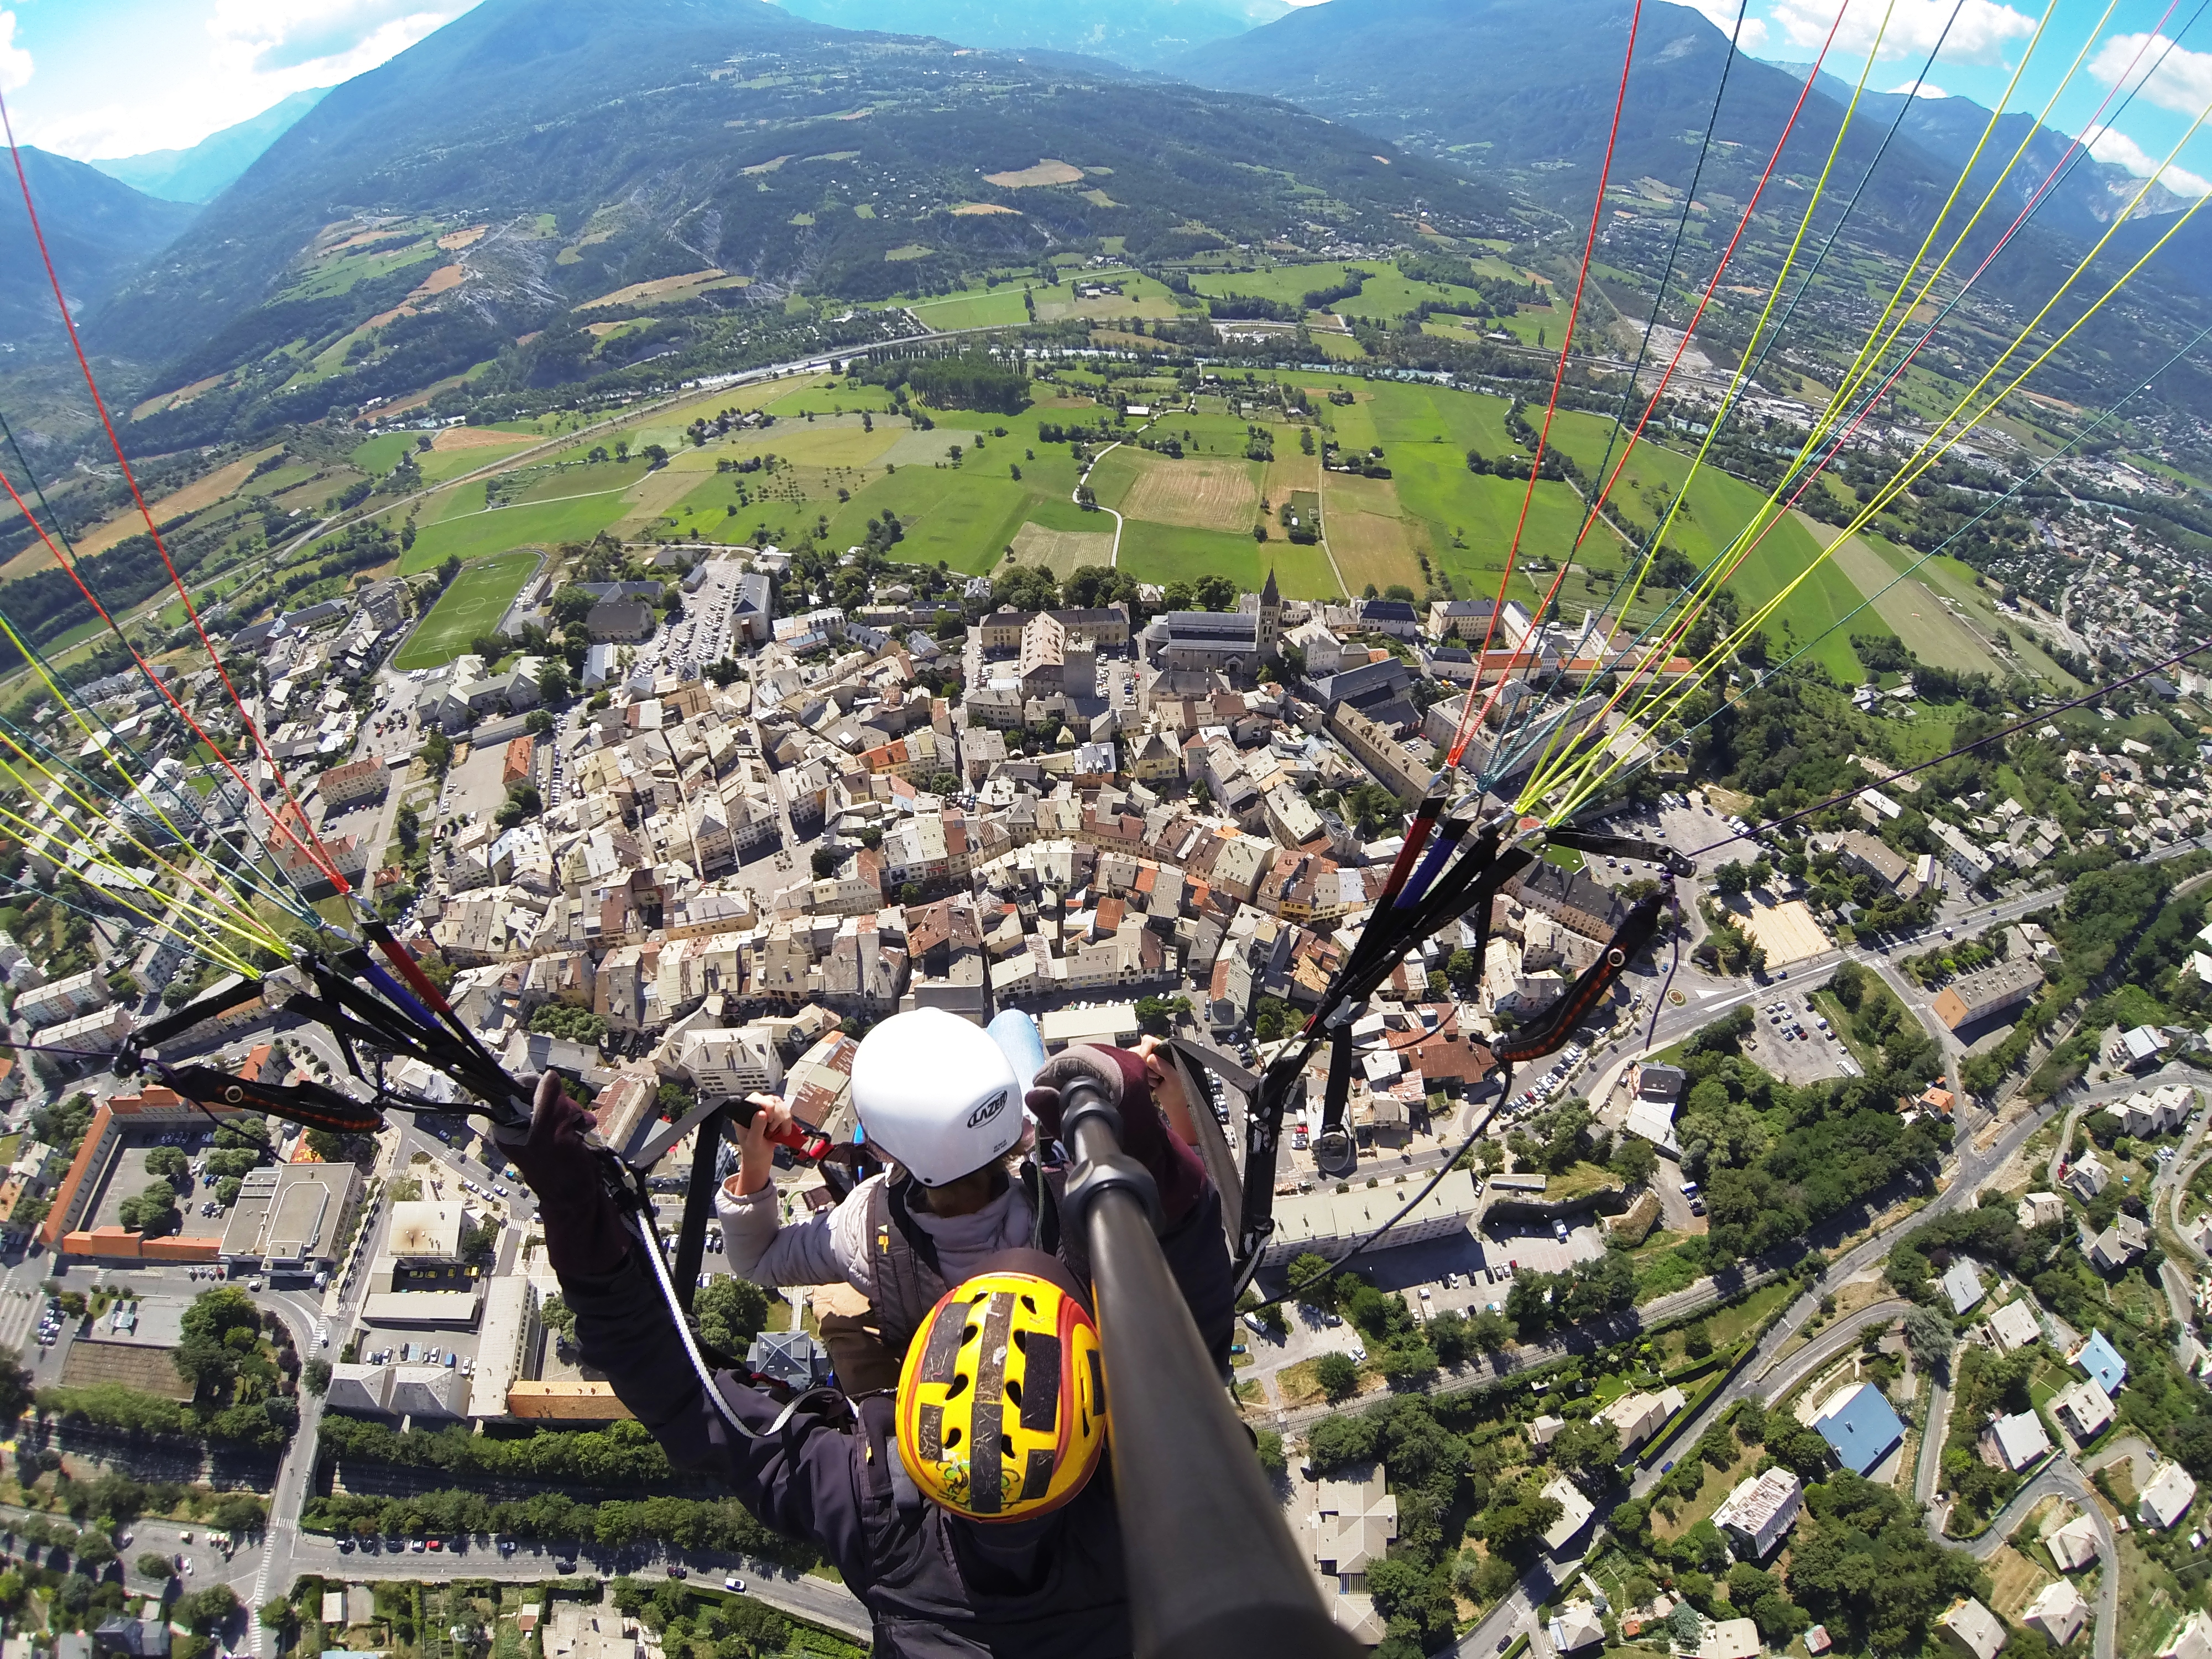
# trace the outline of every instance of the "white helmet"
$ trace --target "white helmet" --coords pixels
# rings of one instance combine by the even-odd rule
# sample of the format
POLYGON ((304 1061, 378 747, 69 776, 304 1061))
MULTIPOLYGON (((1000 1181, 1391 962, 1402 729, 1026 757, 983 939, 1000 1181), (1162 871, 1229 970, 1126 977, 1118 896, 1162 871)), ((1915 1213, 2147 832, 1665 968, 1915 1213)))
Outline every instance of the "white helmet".
POLYGON ((903 1167, 925 1187, 939 1187, 983 1168, 1017 1146, 1024 1128, 1021 1083, 1002 1048, 983 1030, 946 1011, 924 1008, 892 1016, 874 1027, 860 1044, 850 1073, 854 1107, 869 1142, 903 1167))

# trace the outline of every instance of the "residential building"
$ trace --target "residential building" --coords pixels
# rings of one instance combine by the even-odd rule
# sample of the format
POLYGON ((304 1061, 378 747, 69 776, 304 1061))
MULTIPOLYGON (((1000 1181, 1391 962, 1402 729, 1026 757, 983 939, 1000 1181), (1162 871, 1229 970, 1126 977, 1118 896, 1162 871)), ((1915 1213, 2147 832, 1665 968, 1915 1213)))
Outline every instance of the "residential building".
POLYGON ((2212 1613, 2199 1610, 2191 1613, 2160 1651, 2156 1659, 2212 1659, 2212 1613))
POLYGON ((319 775, 316 781, 317 790, 327 805, 343 808, 361 801, 381 799, 389 785, 389 771, 382 759, 373 757, 331 769, 319 775))
POLYGON ((1765 1651, 1753 1621, 1747 1617, 1708 1622, 1704 1628, 1693 1659, 1759 1659, 1765 1651))
MULTIPOLYGON (((1324 1188, 1280 1197, 1275 1206, 1276 1227, 1266 1248, 1262 1264, 1272 1267, 1308 1250, 1328 1255, 1381 1225, 1402 1206, 1408 1194, 1395 1188, 1355 1186, 1344 1194, 1324 1188)), ((1449 1173, 1400 1224, 1375 1241, 1373 1248, 1400 1247, 1422 1240, 1463 1235, 1480 1206, 1479 1190, 1472 1171, 1449 1173)))
POLYGON ((2091 1335, 2069 1357, 2069 1363, 2080 1367, 2109 1395, 2116 1394, 2124 1382, 2127 1373, 2127 1362, 2100 1329, 2093 1329, 2091 1335))
POLYGON ((2087 1606, 2071 1581, 2061 1577, 2045 1586, 2021 1612, 2019 1621, 2045 1634, 2054 1647, 2063 1648, 2079 1633, 2088 1616, 2087 1606))
POLYGON ((594 605, 586 616, 586 626, 592 641, 636 643, 650 638, 656 626, 655 613, 650 605, 631 600, 606 600, 594 605))
POLYGON ((105 976, 94 969, 84 971, 19 994, 13 1005, 14 1018, 33 1031, 107 1008, 116 1000, 105 976))
POLYGON ((1979 1601, 1968 1596, 1961 1599, 1939 1617, 1938 1623, 1946 1636, 1969 1659, 1994 1659, 2008 1641, 2002 1622, 1979 1601))
POLYGON ((2075 1163, 2064 1178, 2064 1183, 2085 1203, 2097 1196, 2110 1182, 2110 1173, 2092 1152, 2075 1163))
POLYGON ((2054 1416, 2077 1443, 2087 1443, 2112 1422, 2115 1413, 2112 1399, 2094 1379, 2081 1381, 2059 1392, 2050 1403, 2054 1416))
POLYGON ((1948 1029, 1954 1030, 1990 1019, 2027 1002, 2042 983, 2042 969, 2032 960, 2007 958, 1984 969, 1961 976, 1939 992, 1930 1006, 1948 1029))
POLYGON ((2049 1531, 2044 1540, 2054 1562, 2062 1571, 2075 1571, 2095 1563, 2101 1554, 2101 1540, 2094 1516, 2084 1513, 2049 1531))
POLYGON ((2032 1307, 2024 1296, 1998 1307, 1987 1316, 1986 1323, 1998 1352, 2006 1355, 2040 1340, 2042 1333, 2032 1307))
POLYGON ((1617 1429, 1623 1453, 1632 1452, 1655 1436, 1686 1404, 1686 1397, 1680 1389, 1669 1387, 1656 1393, 1638 1392, 1624 1395, 1594 1414, 1593 1421, 1610 1423, 1617 1429))
POLYGON ((2170 1529, 2187 1514, 2196 1497, 2197 1484, 2178 1462, 2164 1464, 2140 1493, 2136 1512, 2139 1521, 2145 1525, 2170 1529))
POLYGON ((1971 1261, 1962 1257, 1956 1260, 1938 1281, 1940 1287, 1952 1305, 1955 1316, 1963 1316, 1981 1301, 1985 1293, 1971 1261))
POLYGON ((1383 1558, 1397 1534, 1398 1507, 1396 1498, 1386 1491, 1383 1472, 1378 1465, 1355 1478, 1322 1480, 1317 1496, 1314 1554, 1316 1565, 1323 1576, 1334 1577, 1341 1592, 1364 1591, 1368 1567, 1383 1558))
POLYGON ((2045 1192, 2030 1192, 2024 1194, 2016 1208, 2016 1218, 2022 1231, 2032 1231, 2038 1227, 2056 1224, 2063 1220, 2065 1212, 2063 1201, 2057 1194, 2045 1192))
POLYGON ((1557 1555, 1586 1528, 1595 1509, 1566 1474, 1556 1475, 1541 1491, 1541 1496, 1553 1499, 1560 1506, 1560 1515, 1542 1535, 1547 1550, 1557 1555))
POLYGON ((1332 709, 1327 719, 1328 728, 1380 784, 1411 809, 1425 795, 1431 775, 1397 740, 1389 729, 1376 723, 1348 702, 1332 709))
POLYGON ((2136 1217, 2123 1213, 2116 1216, 2109 1227, 2091 1242, 2087 1252, 2094 1265, 2106 1274, 2121 1271, 2142 1256, 2148 1243, 2147 1224, 2136 1217))
POLYGON ((1778 1467, 1737 1484, 1711 1517, 1715 1525, 1735 1541, 1745 1559, 1765 1559, 1794 1524, 1802 1507, 1802 1483, 1794 1473, 1778 1467))
POLYGON ((1826 1439, 1841 1465, 1864 1477, 1901 1443, 1904 1426, 1881 1391, 1870 1382, 1838 1389, 1815 1419, 1813 1426, 1826 1439))
POLYGON ((1979 1441, 1985 1455, 1991 1455, 2007 1469, 2018 1474, 2050 1452, 2051 1442, 2039 1418, 2032 1411, 1998 1417, 1984 1432, 1979 1441))
POLYGON ((738 1028, 698 1028, 684 1032, 669 1067, 690 1082, 697 1098, 702 1102, 738 1098, 757 1092, 778 1092, 781 1088, 786 1070, 770 1029, 762 1026, 738 1028))
POLYGON ((1605 1626, 1593 1602, 1580 1598, 1567 1603, 1549 1622, 1548 1632, 1553 1650, 1560 1653, 1574 1652, 1605 1641, 1605 1626))

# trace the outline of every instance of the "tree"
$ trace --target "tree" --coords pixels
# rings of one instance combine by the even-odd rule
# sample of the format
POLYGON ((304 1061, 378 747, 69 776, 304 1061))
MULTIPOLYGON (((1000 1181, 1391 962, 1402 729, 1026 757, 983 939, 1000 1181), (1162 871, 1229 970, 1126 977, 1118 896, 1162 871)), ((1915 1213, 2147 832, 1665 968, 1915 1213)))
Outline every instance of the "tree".
POLYGON ((1358 1366, 1347 1353, 1331 1352, 1318 1358, 1315 1363, 1315 1381, 1331 1401, 1339 1402, 1352 1396, 1358 1390, 1358 1366))
POLYGON ((158 1179, 149 1182, 136 1197, 125 1200, 118 1209, 118 1219, 123 1226, 152 1238, 171 1231, 179 1219, 175 1190, 167 1182, 158 1179))
POLYGON ((1542 1495, 1533 1479, 1516 1484, 1502 1484, 1494 1490, 1489 1504, 1470 1525, 1498 1554, 1518 1555, 1532 1547, 1563 1512, 1559 1502, 1542 1495))
POLYGON ((1620 1451, 1619 1431, 1613 1424, 1591 1419, 1570 1420, 1555 1436, 1549 1449, 1552 1462, 1562 1469, 1576 1472, 1592 1472, 1610 1468, 1619 1461, 1620 1451))
POLYGON ((1611 1169, 1631 1186, 1649 1184, 1656 1170, 1657 1161, 1656 1152, 1650 1142, 1637 1135, 1623 1135, 1616 1143, 1610 1164, 1611 1169))
POLYGON ((1953 1322, 1938 1310, 1926 1306, 1914 1306, 1906 1311, 1902 1327, 1906 1346, 1916 1364, 1923 1370, 1939 1373, 1947 1369, 1954 1342, 1953 1322))
POLYGON ((257 1352, 260 1325, 258 1310, 243 1290, 226 1285, 204 1292, 196 1297, 181 1319, 180 1341, 172 1359, 181 1378, 194 1388, 196 1398, 213 1401, 226 1401, 244 1357, 257 1352))
POLYGON ((165 1582, 173 1576, 173 1570, 170 1558, 156 1553, 146 1552, 140 1554, 134 1562, 135 1570, 143 1577, 159 1582, 165 1582))
POLYGON ((331 1379, 332 1368, 328 1360, 319 1356, 308 1360, 303 1369, 302 1383, 310 1394, 320 1398, 325 1394, 331 1379))
POLYGON ((698 1292, 695 1306, 701 1334, 709 1344, 733 1358, 742 1358, 767 1323, 769 1307, 768 1293, 759 1285, 732 1275, 717 1274, 698 1292))
POLYGON ((1188 998, 1181 995, 1171 998, 1148 995, 1139 999, 1136 1006, 1136 1014, 1141 1030, 1154 1035, 1164 1036, 1171 1034, 1176 1018, 1191 1012, 1191 1004, 1188 998))

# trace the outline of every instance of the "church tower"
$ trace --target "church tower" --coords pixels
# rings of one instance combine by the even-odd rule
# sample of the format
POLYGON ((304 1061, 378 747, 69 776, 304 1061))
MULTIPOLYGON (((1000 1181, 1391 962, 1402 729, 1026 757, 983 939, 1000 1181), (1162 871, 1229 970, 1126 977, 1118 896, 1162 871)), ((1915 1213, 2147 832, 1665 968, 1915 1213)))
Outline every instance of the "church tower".
POLYGON ((1274 571, 1271 567, 1260 597, 1256 643, 1259 656, 1263 660, 1274 660, 1279 654, 1282 603, 1274 571))

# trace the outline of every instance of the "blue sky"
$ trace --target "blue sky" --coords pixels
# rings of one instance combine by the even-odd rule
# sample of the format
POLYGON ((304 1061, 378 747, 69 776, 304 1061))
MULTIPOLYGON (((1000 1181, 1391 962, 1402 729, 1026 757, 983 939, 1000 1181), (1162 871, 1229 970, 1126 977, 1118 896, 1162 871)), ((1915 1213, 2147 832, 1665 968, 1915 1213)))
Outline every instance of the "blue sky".
MULTIPOLYGON (((0 82, 22 140, 88 160, 189 145, 303 88, 335 84, 380 63, 471 7, 477 0, 0 0, 0 82)), ((1747 52, 1774 62, 1810 62, 1834 29, 1825 67, 1853 82, 1880 41, 1868 86, 1884 92, 1911 85, 1948 24, 1942 50, 1925 76, 1925 89, 2044 114, 2069 135, 2081 132, 2116 85, 2136 94, 2096 135, 2096 154, 2147 176, 2212 101, 2212 21, 2172 41, 2200 0, 1845 0, 1839 27, 1837 0, 1750 0, 1742 40, 1747 52)), ((2212 187, 2212 123, 2185 147, 2166 183, 2191 195, 2212 187)), ((1696 8, 1726 29, 1734 26, 1738 0, 1697 0, 1696 8)))

